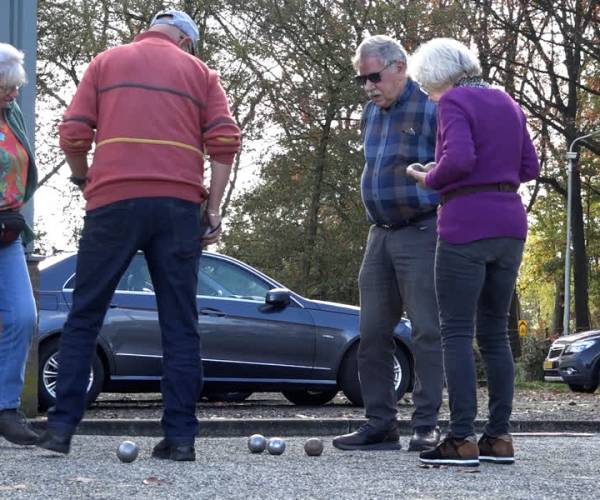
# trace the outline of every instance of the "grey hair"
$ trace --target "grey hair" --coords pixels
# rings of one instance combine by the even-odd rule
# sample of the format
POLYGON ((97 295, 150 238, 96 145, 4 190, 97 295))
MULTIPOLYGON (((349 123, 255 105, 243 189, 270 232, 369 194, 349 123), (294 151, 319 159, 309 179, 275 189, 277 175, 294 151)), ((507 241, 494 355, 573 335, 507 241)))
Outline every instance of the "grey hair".
POLYGON ((5 87, 20 86, 27 82, 26 73, 24 67, 24 53, 8 43, 0 43, 0 86, 5 87))
POLYGON ((355 69, 357 69, 362 59, 370 57, 378 57, 384 65, 387 66, 394 62, 398 61, 407 63, 407 53, 401 44, 389 36, 383 35, 375 35, 363 40, 356 50, 352 63, 355 69))
POLYGON ((457 40, 449 38, 435 38, 421 45, 412 56, 409 71, 410 75, 426 90, 438 90, 455 84, 464 77, 475 77, 481 75, 481 67, 477 55, 466 46, 457 40))

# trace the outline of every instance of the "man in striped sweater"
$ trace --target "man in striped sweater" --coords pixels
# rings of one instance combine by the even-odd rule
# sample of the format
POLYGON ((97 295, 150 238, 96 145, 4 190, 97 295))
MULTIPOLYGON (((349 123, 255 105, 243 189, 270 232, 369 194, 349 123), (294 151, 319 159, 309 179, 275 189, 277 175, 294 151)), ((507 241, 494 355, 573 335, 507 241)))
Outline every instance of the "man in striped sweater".
POLYGON ((199 37, 198 27, 185 12, 173 10, 156 15, 148 31, 136 37, 132 43, 106 50, 91 62, 59 127, 60 143, 72 172, 71 181, 80 187, 86 200, 86 214, 79 248, 72 308, 61 336, 56 406, 48 413, 48 427, 38 446, 60 453, 69 453, 72 436, 83 415, 90 368, 97 337, 116 286, 136 252, 142 249, 147 260, 158 302, 163 350, 163 375, 161 384, 164 406, 162 422, 164 438, 152 451, 154 457, 180 461, 195 459, 194 442, 198 425, 194 410, 202 387, 202 375, 196 304, 197 275, 202 246, 217 241, 221 230, 220 204, 228 181, 233 160, 240 147, 240 131, 233 119, 217 73, 193 55, 193 48, 199 37), (208 189, 204 185, 204 155, 210 157, 211 179, 208 189), (93 163, 88 167, 87 155, 94 143, 93 163))

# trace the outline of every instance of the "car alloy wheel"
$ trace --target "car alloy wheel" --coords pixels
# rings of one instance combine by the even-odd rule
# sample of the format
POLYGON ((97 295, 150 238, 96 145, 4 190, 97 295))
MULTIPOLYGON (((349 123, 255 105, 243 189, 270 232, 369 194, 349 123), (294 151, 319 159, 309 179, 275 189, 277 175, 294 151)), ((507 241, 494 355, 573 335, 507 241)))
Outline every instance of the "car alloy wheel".
MULTIPOLYGON (((357 406, 363 406, 363 402, 358 371, 357 355, 358 349, 358 343, 356 343, 348 351, 343 361, 338 377, 338 381, 342 391, 348 400, 353 404, 357 406)), ((394 385, 398 401, 404 396, 409 387, 411 375, 410 367, 410 363, 404 349, 397 344, 393 359, 394 385)))
MULTIPOLYGON (((42 370, 42 381, 47 392, 54 398, 56 398, 56 385, 58 373, 58 352, 47 359, 42 370)), ((93 370, 90 370, 89 381, 85 392, 89 392, 94 382, 94 375, 93 370)))
MULTIPOLYGON (((56 385, 59 368, 58 355, 58 349, 59 343, 57 337, 42 344, 39 351, 38 396, 38 405, 41 410, 45 410, 54 405, 56 400, 56 385)), ((104 368, 97 354, 94 354, 87 387, 87 400, 86 402, 88 406, 95 401, 102 388, 104 380, 104 368)))

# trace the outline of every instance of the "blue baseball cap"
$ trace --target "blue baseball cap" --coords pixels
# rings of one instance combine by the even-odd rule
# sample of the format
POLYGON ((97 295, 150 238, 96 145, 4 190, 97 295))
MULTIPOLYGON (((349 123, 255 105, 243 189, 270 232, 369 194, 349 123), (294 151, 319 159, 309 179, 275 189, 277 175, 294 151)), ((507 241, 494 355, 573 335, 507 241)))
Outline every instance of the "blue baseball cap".
POLYGON ((167 10, 169 11, 160 12, 155 15, 150 24, 150 27, 161 24, 165 24, 174 26, 191 38, 193 44, 196 44, 199 38, 199 31, 197 25, 187 13, 177 10, 167 10))

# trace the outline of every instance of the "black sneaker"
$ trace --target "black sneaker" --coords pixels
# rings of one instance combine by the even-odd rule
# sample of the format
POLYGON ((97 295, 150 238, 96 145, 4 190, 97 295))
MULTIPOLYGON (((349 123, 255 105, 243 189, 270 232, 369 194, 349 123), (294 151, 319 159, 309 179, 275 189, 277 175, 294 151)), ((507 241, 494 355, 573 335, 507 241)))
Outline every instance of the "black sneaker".
POLYGON ((7 409, 5 410, 0 410, 0 435, 12 443, 20 445, 35 445, 40 436, 32 429, 21 411, 17 409, 7 409))
POLYGON ((399 431, 396 423, 390 426, 382 427, 375 427, 369 423, 361 425, 357 431, 334 438, 332 443, 334 447, 343 450, 400 450, 401 446, 399 442, 399 431))
POLYGON ((193 445, 174 445, 168 442, 167 439, 163 439, 153 448, 152 455, 153 458, 164 459, 168 459, 176 461, 195 461, 195 450, 193 445))
POLYGON ((456 439, 449 435, 435 448, 428 451, 421 452, 419 459, 421 463, 431 465, 468 466, 479 466, 479 451, 476 436, 468 436, 463 439, 456 439))
POLYGON ((416 427, 409 443, 408 451, 424 451, 432 449, 436 447, 440 440, 441 432, 439 427, 424 427, 416 427))

